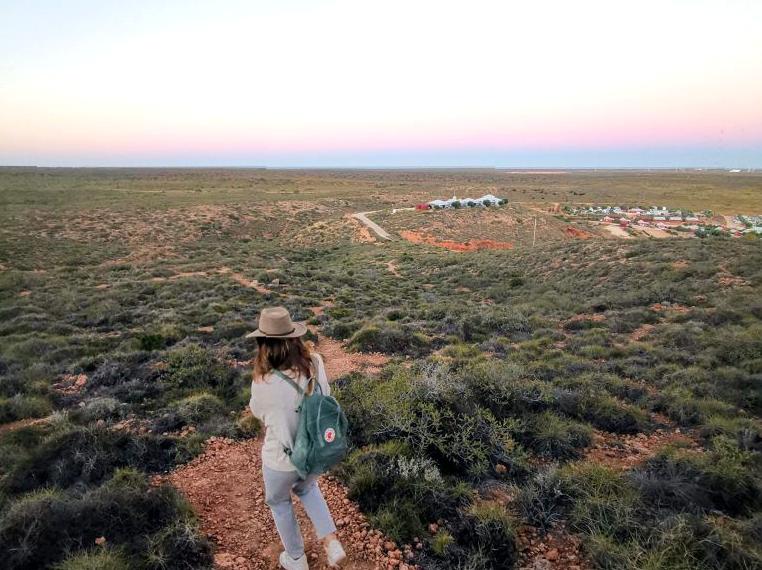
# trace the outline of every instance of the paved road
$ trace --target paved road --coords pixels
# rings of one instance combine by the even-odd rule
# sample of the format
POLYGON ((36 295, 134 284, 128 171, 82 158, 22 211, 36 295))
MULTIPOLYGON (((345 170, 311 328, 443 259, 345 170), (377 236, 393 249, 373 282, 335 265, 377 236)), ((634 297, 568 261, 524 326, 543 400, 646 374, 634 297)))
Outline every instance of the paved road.
POLYGON ((367 218, 367 214, 371 214, 378 211, 371 211, 367 212, 360 212, 351 215, 364 224, 381 238, 389 241, 393 240, 392 236, 384 229, 374 222, 367 218))

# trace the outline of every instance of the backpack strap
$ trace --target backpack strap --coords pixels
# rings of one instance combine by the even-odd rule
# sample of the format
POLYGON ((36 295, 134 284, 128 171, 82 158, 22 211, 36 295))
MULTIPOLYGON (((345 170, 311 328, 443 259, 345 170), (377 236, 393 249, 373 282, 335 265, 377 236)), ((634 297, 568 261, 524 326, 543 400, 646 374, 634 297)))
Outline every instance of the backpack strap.
POLYGON ((315 369, 315 373, 312 379, 314 382, 321 395, 323 395, 323 390, 320 382, 320 378, 321 372, 323 372, 321 359, 316 357, 316 353, 311 355, 311 360, 315 369))
POLYGON ((274 371, 280 378, 284 380, 297 391, 299 395, 304 396, 304 391, 295 380, 291 378, 280 370, 274 369, 274 371))

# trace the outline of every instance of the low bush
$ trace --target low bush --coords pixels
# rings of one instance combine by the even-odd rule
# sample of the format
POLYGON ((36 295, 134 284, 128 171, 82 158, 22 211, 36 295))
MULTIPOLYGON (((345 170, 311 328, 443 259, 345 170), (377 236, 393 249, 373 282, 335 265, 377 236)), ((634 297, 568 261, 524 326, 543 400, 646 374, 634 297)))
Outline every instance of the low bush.
POLYGON ((13 462, 6 476, 0 483, 0 490, 13 494, 29 491, 51 485, 66 488, 76 485, 90 485, 97 484, 109 477, 117 468, 134 466, 152 472, 168 469, 181 459, 180 452, 171 438, 152 436, 139 436, 123 431, 117 431, 99 427, 72 427, 56 431, 46 437, 33 449, 13 462))
POLYGON ((87 423, 99 420, 105 420, 122 418, 125 406, 120 402, 114 398, 108 397, 94 397, 83 402, 81 406, 72 413, 72 419, 87 423))
POLYGON ((739 449, 735 442, 722 437, 716 437, 711 442, 712 448, 703 454, 675 448, 665 450, 632 474, 632 480, 648 503, 659 509, 667 508, 680 512, 706 512, 714 510, 722 511, 732 516, 742 515, 762 508, 762 481, 758 475, 762 465, 757 454, 739 449))
POLYGON ((28 418, 37 418, 46 416, 51 413, 52 409, 51 403, 46 398, 39 396, 29 396, 18 394, 8 398, 0 398, 0 423, 5 423, 28 418))
POLYGON ((656 399, 655 406, 656 410, 662 412, 681 425, 686 426, 697 426, 707 421, 709 417, 723 416, 727 417, 735 415, 735 407, 723 401, 711 398, 701 398, 694 395, 689 388, 674 388, 665 389, 656 399))
POLYGON ((122 554, 116 550, 109 548, 80 552, 68 557, 61 563, 54 566, 53 570, 130 570, 129 560, 122 554))
POLYGON ((228 366, 210 350, 197 345, 189 345, 170 351, 167 358, 167 367, 161 377, 171 390, 179 394, 187 394, 193 391, 207 389, 211 390, 219 397, 226 401, 234 399, 242 383, 239 372, 228 366))
POLYGON ((161 433, 176 430, 188 425, 197 426, 225 413, 225 407, 222 401, 216 396, 207 392, 199 392, 172 402, 154 422, 154 431, 161 433))
POLYGON ((458 508, 469 502, 470 494, 466 487, 443 476, 434 462, 427 458, 416 456, 408 446, 397 442, 389 442, 378 446, 370 446, 353 452, 341 465, 337 473, 345 482, 349 490, 349 497, 358 502, 363 510, 370 513, 377 524, 391 537, 400 542, 408 542, 415 536, 420 536, 429 522, 454 515, 458 508))
POLYGON ((468 388, 465 380, 444 365, 427 364, 414 370, 398 367, 391 371, 388 379, 370 383, 359 377, 351 379, 335 391, 353 427, 352 437, 357 444, 380 443, 389 439, 396 439, 407 442, 419 455, 433 458, 443 471, 474 477, 481 477, 493 472, 497 464, 507 466, 512 474, 518 476, 523 470, 523 453, 512 438, 517 426, 511 420, 497 418, 490 410, 478 405, 478 400, 468 397, 468 388))
POLYGON ((567 512, 572 528, 589 535, 601 534, 619 539, 626 539, 636 532, 640 525, 636 515, 639 498, 637 491, 628 480, 612 469, 601 465, 590 463, 575 463, 564 467, 559 471, 560 487, 563 496, 570 499, 567 512))
POLYGON ((592 431, 590 427, 575 421, 562 418, 551 412, 544 412, 533 417, 529 423, 529 430, 521 441, 529 448, 541 456, 559 459, 568 459, 578 457, 582 448, 589 446, 592 442, 592 431))
POLYGON ((94 544, 96 538, 104 537, 109 545, 120 548, 131 568, 145 569, 162 567, 155 563, 156 544, 162 545, 158 552, 171 555, 173 568, 208 568, 212 562, 210 545, 197 531, 189 515, 189 507, 175 490, 167 486, 151 487, 145 477, 132 470, 119 470, 103 486, 78 494, 67 494, 60 491, 40 491, 18 498, 0 516, 0 551, 6 553, 3 563, 8 570, 32 570, 60 562, 65 566, 77 568, 100 558, 118 564, 112 556, 83 555, 77 563, 76 557, 63 561, 69 553, 94 544), (181 523, 188 532, 180 533, 172 531, 181 523))
POLYGON ((387 323, 383 324, 371 324, 363 327, 352 335, 349 345, 353 350, 368 352, 380 352, 390 354, 399 354, 420 355, 427 351, 430 344, 429 339, 421 333, 395 323, 387 323))
POLYGON ((562 487, 558 468, 555 464, 545 468, 538 469, 524 484, 515 488, 516 505, 523 519, 543 530, 547 530, 564 517, 564 511, 569 503, 569 498, 565 493, 562 487))
POLYGON ((439 530, 432 541, 432 552, 435 564, 426 565, 437 568, 459 568, 473 570, 509 570, 514 568, 518 560, 518 548, 515 528, 516 524, 503 505, 495 502, 482 501, 473 504, 461 511, 458 520, 454 522, 452 531, 439 530))

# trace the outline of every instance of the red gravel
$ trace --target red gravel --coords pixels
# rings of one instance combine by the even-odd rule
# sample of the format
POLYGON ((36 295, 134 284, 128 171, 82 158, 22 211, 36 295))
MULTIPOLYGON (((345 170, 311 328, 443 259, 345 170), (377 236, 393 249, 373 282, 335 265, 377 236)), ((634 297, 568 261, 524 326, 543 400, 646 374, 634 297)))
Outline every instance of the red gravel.
POLYGON ((536 529, 532 527, 524 527, 518 531, 520 556, 519 570, 586 570, 593 568, 581 552, 581 538, 568 532, 562 522, 548 531, 544 536, 536 529))

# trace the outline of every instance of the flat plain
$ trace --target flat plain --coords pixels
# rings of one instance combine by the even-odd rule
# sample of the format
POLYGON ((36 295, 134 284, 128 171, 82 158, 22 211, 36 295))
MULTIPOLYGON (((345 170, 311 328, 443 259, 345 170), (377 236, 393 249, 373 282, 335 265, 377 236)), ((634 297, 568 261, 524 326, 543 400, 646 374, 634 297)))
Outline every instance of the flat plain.
MULTIPOLYGON (((354 567, 495 568, 752 569, 762 567, 762 242, 756 238, 625 239, 597 225, 559 215, 556 204, 662 205, 724 214, 762 214, 762 174, 713 171, 618 171, 150 169, 2 169, 0 173, 0 546, 7 568, 272 568, 272 534, 261 531, 270 521, 249 519, 236 484, 222 469, 248 469, 261 432, 245 411, 253 346, 243 338, 263 306, 282 304, 310 325, 310 339, 327 357, 336 393, 350 420, 355 450, 324 484, 341 510, 354 567), (408 209, 432 199, 488 194, 508 199, 502 207, 420 212, 408 209), (385 241, 351 215, 362 211, 392 235, 385 241), (202 487, 189 488, 186 472, 202 487)), ((252 510, 260 487, 251 482, 252 510)))

